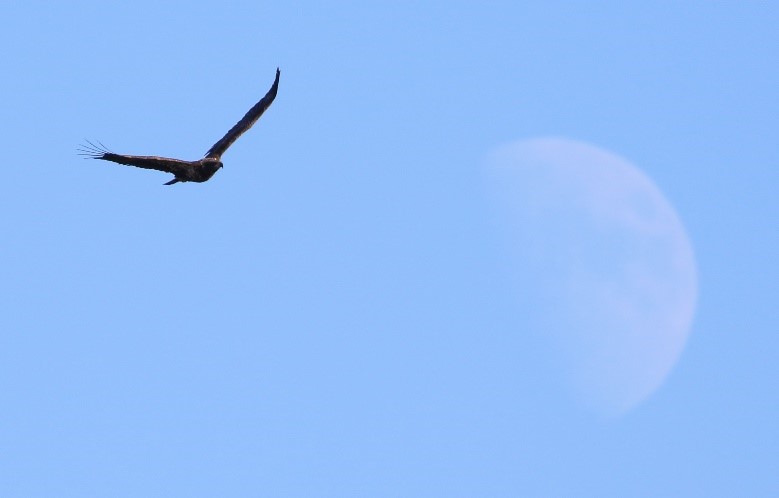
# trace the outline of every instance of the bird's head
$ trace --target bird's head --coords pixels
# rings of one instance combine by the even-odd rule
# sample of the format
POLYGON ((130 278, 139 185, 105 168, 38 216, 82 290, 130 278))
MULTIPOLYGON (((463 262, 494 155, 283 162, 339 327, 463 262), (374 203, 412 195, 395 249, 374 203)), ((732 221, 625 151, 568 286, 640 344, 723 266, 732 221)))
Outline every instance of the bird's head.
POLYGON ((214 172, 223 167, 223 163, 219 159, 215 158, 211 158, 207 157, 202 160, 203 165, 209 167, 207 168, 214 172))
POLYGON ((219 159, 206 157, 202 159, 199 163, 200 163, 201 173, 204 177, 204 181, 211 178, 219 169, 223 167, 223 163, 219 159))

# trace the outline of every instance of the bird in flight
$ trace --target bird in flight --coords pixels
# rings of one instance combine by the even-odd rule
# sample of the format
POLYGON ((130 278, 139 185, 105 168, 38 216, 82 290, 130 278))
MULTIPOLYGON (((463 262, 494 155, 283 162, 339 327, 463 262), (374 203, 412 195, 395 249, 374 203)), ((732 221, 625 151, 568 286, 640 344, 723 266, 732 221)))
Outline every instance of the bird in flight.
POLYGON ((254 124, 271 104, 277 95, 280 73, 277 67, 275 79, 270 89, 263 98, 252 107, 239 122, 234 125, 225 135, 208 150, 202 159, 194 161, 187 161, 178 159, 153 156, 139 156, 116 154, 110 151, 98 141, 99 146, 87 140, 78 150, 79 154, 88 158, 105 160, 126 165, 172 173, 175 177, 163 185, 170 185, 180 182, 204 182, 210 179, 223 164, 221 158, 225 151, 244 133, 254 124))

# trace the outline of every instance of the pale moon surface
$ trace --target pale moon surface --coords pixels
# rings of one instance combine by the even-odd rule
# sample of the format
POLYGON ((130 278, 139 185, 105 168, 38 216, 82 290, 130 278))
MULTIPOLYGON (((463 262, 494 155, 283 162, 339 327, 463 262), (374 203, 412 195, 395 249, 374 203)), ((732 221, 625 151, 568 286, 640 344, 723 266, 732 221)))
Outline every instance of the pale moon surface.
POLYGON ((620 415, 639 404, 659 388, 679 359, 691 329, 697 295, 697 276, 693 248, 677 213, 652 180, 637 167, 614 154, 582 142, 548 138, 515 142, 493 151, 486 162, 490 188, 499 208, 501 224, 509 235, 509 252, 516 266, 517 284, 527 303, 518 303, 518 311, 533 316, 533 328, 554 345, 560 370, 578 401, 606 416, 620 415))

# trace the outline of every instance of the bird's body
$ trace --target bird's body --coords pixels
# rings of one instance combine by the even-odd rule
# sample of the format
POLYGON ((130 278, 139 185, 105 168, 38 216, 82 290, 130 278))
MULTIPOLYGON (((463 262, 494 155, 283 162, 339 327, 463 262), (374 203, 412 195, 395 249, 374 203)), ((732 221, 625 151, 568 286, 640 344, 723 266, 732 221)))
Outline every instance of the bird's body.
POLYGON ((280 73, 277 68, 274 83, 265 96, 250 109, 242 119, 228 131, 226 135, 213 145, 202 159, 194 161, 187 161, 178 159, 153 156, 137 156, 116 154, 106 149, 102 144, 96 145, 89 141, 79 149, 80 154, 89 158, 105 160, 121 164, 162 171, 174 174, 174 178, 164 185, 169 185, 179 182, 204 182, 208 180, 222 167, 221 156, 238 138, 254 124, 275 99, 277 93, 280 73))

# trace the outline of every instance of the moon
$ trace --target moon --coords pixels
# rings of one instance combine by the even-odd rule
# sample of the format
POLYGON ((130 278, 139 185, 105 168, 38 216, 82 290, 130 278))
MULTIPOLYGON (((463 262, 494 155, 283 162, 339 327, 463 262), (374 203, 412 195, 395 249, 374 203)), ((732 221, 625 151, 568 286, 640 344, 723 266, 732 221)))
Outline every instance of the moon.
POLYGON ((619 416, 639 405, 661 386, 679 360, 691 330, 697 296, 697 271, 692 244, 676 211, 652 180, 633 164, 615 154, 583 142, 557 138, 540 138, 511 143, 493 150, 485 163, 490 192, 498 207, 497 212, 517 278, 518 294, 524 301, 518 308, 530 317, 531 326, 550 344, 566 387, 579 403, 605 416, 619 416))

